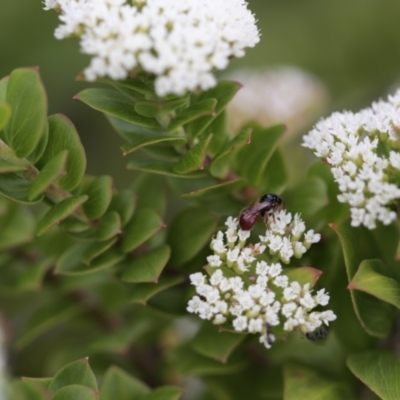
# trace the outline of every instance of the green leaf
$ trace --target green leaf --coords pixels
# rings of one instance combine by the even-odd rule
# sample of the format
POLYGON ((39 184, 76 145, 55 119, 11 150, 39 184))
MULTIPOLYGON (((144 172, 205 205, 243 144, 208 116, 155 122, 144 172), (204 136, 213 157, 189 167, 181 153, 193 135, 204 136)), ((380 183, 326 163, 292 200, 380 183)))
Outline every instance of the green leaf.
POLYGON ((184 137, 172 136, 164 136, 166 135, 158 136, 150 136, 152 137, 138 135, 135 141, 125 144, 121 148, 124 156, 128 154, 138 150, 141 148, 152 145, 162 143, 167 143, 171 142, 173 144, 177 143, 178 144, 184 144, 188 140, 184 137))
POLYGON ((141 115, 145 117, 151 118, 155 118, 170 113, 179 108, 186 106, 188 103, 188 97, 179 97, 171 100, 161 101, 137 101, 134 107, 136 112, 141 115))
POLYGON ((15 172, 20 172, 25 170, 28 168, 21 165, 17 165, 11 164, 8 162, 4 160, 0 159, 0 174, 15 172))
POLYGON ((314 400, 345 400, 355 399, 352 391, 346 384, 320 376, 319 373, 309 368, 298 366, 293 364, 285 365, 284 372, 284 396, 285 400, 313 399, 314 400))
POLYGON ((137 125, 155 129, 159 128, 158 122, 154 119, 144 117, 136 112, 134 108, 135 103, 123 94, 115 90, 101 89, 94 88, 92 89, 87 89, 77 94, 75 98, 80 100, 94 109, 137 125))
POLYGON ((36 163, 40 160, 44 153, 46 149, 48 143, 49 135, 49 126, 47 122, 46 123, 45 128, 42 135, 40 140, 34 151, 27 157, 30 163, 36 165, 36 163))
POLYGON ((76 384, 72 384, 64 387, 55 393, 52 400, 98 400, 98 391, 85 386, 76 384))
POLYGON ((174 132, 183 125, 195 120, 200 117, 215 114, 216 104, 217 106, 217 100, 212 98, 208 98, 203 100, 202 100, 195 103, 186 109, 181 113, 174 119, 173 119, 168 127, 167 132, 170 133, 174 132))
MULTIPOLYGON (((280 148, 277 148, 273 153, 270 158, 264 170, 263 169, 261 180, 262 184, 259 188, 259 190, 265 193, 266 192, 280 193, 287 184, 288 180, 288 173, 287 168, 286 161, 280 148)), ((292 213, 293 215, 293 210, 289 208, 292 213)))
POLYGON ((150 298, 162 291, 179 284, 184 281, 184 277, 164 277, 162 275, 158 283, 146 283, 136 284, 132 285, 132 292, 130 296, 129 295, 129 300, 134 303, 140 303, 145 305, 150 298))
POLYGON ((170 264, 176 266, 181 265, 195 257, 206 244, 210 240, 211 236, 215 229, 216 225, 216 220, 214 216, 208 212, 199 208, 186 208, 176 216, 172 222, 167 234, 167 242, 171 247, 172 252, 171 255, 170 264))
POLYGON ((293 213, 300 213, 306 217, 314 214, 328 204, 329 200, 328 199, 326 182, 316 176, 308 176, 306 179, 294 188, 286 191, 282 196, 285 199, 287 199, 285 206, 293 213))
POLYGON ((214 359, 223 363, 227 362, 228 358, 237 347, 241 344, 247 335, 225 332, 220 332, 218 327, 209 323, 203 323, 201 328, 192 341, 192 348, 199 353, 207 357, 214 359))
MULTIPOLYGON (((360 263, 365 259, 372 258, 370 253, 375 254, 376 244, 373 238, 367 230, 363 228, 356 228, 351 227, 348 221, 336 224, 330 224, 331 228, 335 231, 339 238, 343 251, 348 281, 351 282, 357 270, 360 263)), ((393 311, 392 306, 366 293, 356 290, 351 290, 350 292, 355 312, 361 324, 367 333, 373 336, 380 337, 385 337, 389 334, 392 323, 393 311)))
POLYGON ((105 214, 100 220, 97 226, 96 233, 96 239, 99 241, 105 241, 110 239, 118 235, 122 232, 121 229, 121 218, 119 214, 115 211, 110 211, 105 214))
POLYGON ((100 400, 131 400, 135 398, 142 399, 144 395, 150 392, 149 387, 136 378, 130 375, 118 367, 116 366, 111 366, 105 373, 101 387, 100 394, 100 400))
POLYGON ((290 281, 296 281, 303 286, 308 283, 310 286, 310 288, 314 287, 322 273, 323 272, 319 270, 311 267, 299 267, 295 268, 290 268, 284 269, 284 275, 288 276, 290 281))
POLYGON ((241 358, 239 361, 231 362, 224 364, 220 362, 204 356, 194 351, 187 347, 183 346, 177 350, 175 355, 176 361, 175 363, 177 371, 183 376, 194 375, 216 375, 231 374, 243 370, 246 366, 245 362, 241 358))
POLYGON ((194 178, 192 179, 204 177, 204 172, 195 172, 188 175, 183 175, 174 171, 174 164, 167 162, 150 160, 146 159, 136 159, 138 160, 133 160, 127 164, 127 170, 138 170, 143 172, 147 172, 157 174, 170 176, 182 178, 194 178))
POLYGON ((187 130, 191 138, 195 137, 202 133, 211 123, 224 109, 240 88, 240 84, 236 82, 224 81, 219 81, 217 85, 213 88, 209 90, 202 92, 198 97, 198 102, 202 101, 202 100, 211 98, 217 100, 217 104, 216 106, 214 115, 210 116, 205 116, 198 118, 192 122, 187 125, 187 130))
POLYGON ((6 103, 2 102, 0 102, 0 132, 6 125, 11 115, 11 110, 10 106, 6 103))
POLYGON ((127 189, 115 194, 114 193, 109 209, 111 211, 116 211, 120 215, 121 221, 122 226, 126 225, 131 218, 133 214, 135 207, 135 195, 131 190, 127 189))
POLYGON ((397 280, 387 276, 386 276, 381 272, 385 269, 381 260, 364 260, 360 265, 358 270, 349 284, 347 289, 363 291, 398 308, 400 308, 400 286, 397 280))
POLYGON ((400 357, 395 354, 382 351, 373 351, 363 353, 350 355, 347 360, 347 364, 353 374, 365 384, 383 400, 398 400, 400 397, 400 357))
POLYGON ((63 200, 50 208, 46 214, 42 218, 39 222, 37 226, 36 233, 37 236, 40 236, 48 230, 55 225, 59 223, 70 215, 88 199, 89 196, 83 195, 81 196, 74 196, 63 200))
POLYGON ((143 173, 136 177, 132 187, 138 197, 137 202, 137 210, 150 207, 154 209, 158 214, 162 216, 165 211, 167 203, 167 187, 164 176, 159 175, 149 174, 143 173))
POLYGON ((58 183, 66 190, 70 191, 74 189, 80 184, 85 172, 86 164, 86 159, 85 152, 77 132, 74 126, 69 119, 60 114, 50 116, 48 119, 49 127, 49 136, 47 146, 43 155, 37 164, 40 169, 63 150, 68 150, 68 157, 65 168, 66 174, 58 180, 58 183))
POLYGON ((93 180, 86 191, 86 195, 89 197, 87 202, 82 206, 84 212, 89 219, 97 219, 101 217, 106 211, 111 203, 113 187, 113 182, 111 176, 103 176, 93 180))
POLYGON ((15 152, 18 157, 24 158, 33 152, 38 144, 45 129, 47 110, 47 100, 46 93, 37 70, 29 68, 21 68, 13 71, 10 76, 7 87, 6 101, 11 108, 12 112, 11 116, 4 130, 7 143, 15 152))
POLYGON ((148 394, 143 397, 143 400, 177 400, 181 397, 183 390, 182 388, 171 386, 163 386, 155 389, 148 394))
POLYGON ((42 169, 38 175, 33 182, 28 192, 28 197, 31 201, 36 198, 44 192, 64 171, 68 154, 68 151, 64 150, 51 159, 42 169))
POLYGON ((90 247, 92 243, 77 243, 76 245, 71 247, 64 253, 60 257, 56 264, 55 273, 68 276, 77 276, 95 273, 113 266, 120 262, 124 257, 118 249, 114 247, 110 248, 90 262, 90 265, 85 264, 82 260, 85 253, 90 247))
MULTIPOLYGON (((11 397, 6 395, 6 400, 46 400, 50 398, 47 390, 42 386, 36 383, 31 381, 27 381, 15 380, 9 388, 12 396, 11 397)), ((4 398, 3 394, 4 392, 4 388, 6 389, 6 393, 8 393, 7 386, 2 383, 2 399, 4 398)))
POLYGON ((132 219, 123 230, 121 245, 121 250, 125 253, 130 252, 139 246, 150 238, 164 226, 164 224, 159 215, 151 209, 147 208, 142 210, 134 215, 132 219))
POLYGON ((47 271, 53 266, 54 260, 52 259, 46 259, 34 264, 30 264, 29 267, 19 274, 18 279, 16 283, 16 287, 18 290, 31 291, 37 291, 41 289, 44 276, 47 271))
POLYGON ((246 128, 241 131, 230 141, 223 147, 223 149, 216 154, 210 166, 210 173, 214 176, 219 178, 223 178, 226 174, 229 167, 229 163, 232 155, 239 149, 243 146, 251 143, 251 138, 252 128, 246 128))
POLYGON ((39 198, 31 201, 28 197, 28 193, 31 185, 31 182, 19 175, 12 173, 6 173, 0 175, 0 193, 7 198, 19 203, 28 204, 32 204, 40 202, 43 198, 39 198))
POLYGON ((0 218, 1 233, 0 238, 0 250, 4 250, 13 247, 29 242, 34 238, 34 232, 36 223, 32 215, 27 208, 22 207, 15 203, 8 207, 7 212, 2 216, 0 218))
POLYGON ((21 334, 17 340, 16 347, 20 350, 25 347, 42 334, 59 325, 68 321, 82 312, 82 310, 80 306, 76 304, 61 304, 57 302, 55 303, 51 303, 46 306, 41 308, 33 314, 21 331, 21 334))
POLYGON ((255 124, 248 125, 253 129, 252 134, 251 143, 240 149, 237 154, 236 161, 239 176, 245 178, 251 185, 258 186, 262 186, 263 184, 262 180, 265 169, 272 155, 275 150, 279 140, 285 129, 285 125, 279 125, 268 128, 263 128, 255 124))
POLYGON ((134 283, 151 282, 157 282, 161 273, 168 261, 170 256, 170 246, 164 245, 152 250, 141 256, 135 258, 130 262, 125 264, 121 279, 126 282, 134 283))
POLYGON ((22 381, 27 382, 31 382, 42 386, 46 389, 48 389, 53 379, 54 378, 39 378, 25 377, 21 377, 22 381))
POLYGON ((93 260, 94 259, 105 252, 117 242, 117 238, 113 238, 109 240, 101 242, 96 242, 92 243, 89 247, 87 247, 83 254, 81 259, 84 264, 90 265, 93 260))
POLYGON ((245 182, 241 178, 233 180, 211 186, 201 188, 182 195, 183 198, 195 199, 222 193, 226 193, 234 191, 239 189, 244 186, 245 182))
POLYGON ((75 361, 67 365, 57 372, 48 388, 54 393, 64 387, 71 385, 81 385, 92 389, 97 391, 97 384, 95 376, 89 365, 88 359, 87 357, 80 360, 75 361))
POLYGON ((173 170, 179 174, 186 174, 194 171, 201 170, 204 168, 203 164, 206 150, 212 136, 210 135, 205 138, 201 140, 186 153, 174 166, 173 170))

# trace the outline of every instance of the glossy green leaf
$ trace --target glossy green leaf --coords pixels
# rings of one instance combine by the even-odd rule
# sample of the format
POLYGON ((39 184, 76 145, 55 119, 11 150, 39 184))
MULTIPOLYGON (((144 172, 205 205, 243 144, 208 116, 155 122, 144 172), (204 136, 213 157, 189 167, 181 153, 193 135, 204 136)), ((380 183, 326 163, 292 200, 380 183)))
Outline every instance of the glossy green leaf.
POLYGON ((150 330, 151 324, 145 320, 140 321, 135 321, 132 325, 124 326, 113 332, 104 332, 101 338, 93 341, 90 346, 90 350, 93 352, 102 353, 112 353, 127 354, 132 343, 136 342, 138 338, 143 337, 144 334, 150 330))
POLYGON ((0 250, 4 250, 13 247, 29 242, 34 238, 35 227, 36 223, 33 216, 28 209, 20 206, 14 203, 7 208, 7 212, 2 216, 0 216, 1 235, 0 236, 0 250))
POLYGON ((296 281, 302 285, 309 284, 310 288, 314 287, 322 273, 323 272, 319 270, 311 267, 299 267, 295 268, 288 268, 284 269, 284 275, 288 276, 290 281, 296 281))
POLYGON ((102 176, 92 181, 87 190, 86 194, 89 198, 82 207, 84 212, 89 219, 98 219, 105 213, 109 206, 112 198, 113 184, 112 178, 109 176, 102 176))
POLYGON ((29 68, 21 68, 13 71, 10 76, 7 87, 6 101, 12 110, 11 116, 4 130, 7 143, 15 152, 17 156, 22 158, 27 156, 34 151, 40 140, 45 128, 47 111, 47 100, 46 93, 37 70, 29 68))
POLYGON ((204 168, 203 164, 206 150, 212 136, 210 135, 205 138, 201 140, 186 153, 174 166, 173 170, 179 174, 186 174, 194 171, 201 170, 204 168))
POLYGON ((86 159, 85 152, 76 129, 70 120, 61 114, 51 115, 48 119, 49 127, 49 134, 47 146, 43 155, 37 164, 40 169, 63 150, 68 150, 68 157, 65 168, 66 174, 57 181, 64 189, 69 191, 74 189, 80 184, 85 172, 86 164, 86 159))
POLYGON ((184 277, 165 277, 161 276, 160 280, 156 283, 143 283, 132 285, 132 292, 130 296, 129 295, 129 300, 134 303, 140 303, 145 305, 149 299, 158 293, 171 287, 179 284, 184 281, 184 277))
POLYGON ((39 198, 31 201, 28 197, 28 193, 31 185, 31 182, 19 175, 12 173, 6 173, 0 175, 0 193, 7 198, 19 203, 28 204, 32 204, 40 202, 43 198, 39 198))
POLYGON ((198 189, 182 195, 183 198, 191 198, 189 199, 200 198, 206 196, 214 195, 220 193, 230 192, 239 189, 244 186, 245 182, 241 178, 229 181, 211 186, 198 189))
POLYGON ((160 175, 148 174, 144 173, 137 176, 132 186, 133 189, 137 195, 137 206, 138 210, 150 207, 154 209, 161 217, 164 213, 167 205, 167 186, 164 177, 160 175))
POLYGON ((63 174, 67 159, 68 151, 64 150, 51 159, 42 169, 31 185, 28 192, 28 197, 31 201, 42 194, 57 178, 63 174))
POLYGON ((136 200, 134 194, 131 190, 127 189, 114 194, 108 211, 116 211, 119 215, 121 219, 121 224, 124 226, 131 218, 133 214, 135 207, 136 200))
POLYGON ((243 146, 251 143, 251 138, 252 128, 246 128, 241 131, 220 150, 215 156, 210 166, 210 172, 213 176, 221 178, 225 176, 229 167, 229 162, 233 154, 239 149, 243 146))
POLYGON ((328 204, 328 197, 326 184, 322 179, 316 176, 310 176, 294 188, 286 191, 282 196, 287 202, 285 200, 285 206, 293 213, 299 212, 306 217, 315 213, 328 204))
POLYGON ((131 400, 134 398, 138 398, 142 399, 144 395, 150 392, 148 386, 136 378, 132 376, 117 366, 111 366, 105 373, 101 387, 100 394, 100 400, 131 400))
POLYGON ((164 226, 164 224, 160 217, 154 210, 148 208, 142 210, 134 215, 131 221, 126 226, 123 231, 121 245, 121 250, 125 253, 130 252, 149 239, 164 226))
POLYGON ((123 94, 114 90, 93 88, 91 89, 87 89, 77 94, 75 98, 80 100, 94 109, 121 119, 128 122, 141 126, 152 128, 159 128, 158 122, 154 119, 144 117, 136 112, 134 108, 135 103, 123 94))
POLYGON ((0 131, 2 130, 7 123, 11 115, 11 110, 10 106, 6 103, 2 102, 0 102, 0 131))
POLYGON ((87 357, 80 360, 75 361, 67 365, 57 372, 48 388, 54 393, 64 387, 75 384, 84 386, 92 389, 97 391, 97 384, 95 376, 89 365, 88 359, 87 357))
POLYGON ((81 385, 76 384, 72 384, 62 388, 55 393, 52 400, 97 400, 99 399, 97 390, 94 390, 88 387, 81 385))
MULTIPOLYGON (((286 161, 283 157, 283 153, 280 148, 277 148, 272 154, 265 168, 262 173, 261 181, 261 185, 259 188, 260 191, 266 193, 280 193, 287 185, 289 177, 288 176, 286 161)), ((292 213, 293 215, 293 210, 289 208, 292 213)))
POLYGON ((290 364, 285 366, 284 371, 284 400, 291 400, 307 399, 320 400, 350 400, 355 398, 349 387, 344 383, 323 377, 318 372, 306 367, 290 364))
POLYGON ((11 164, 8 162, 4 160, 0 159, 0 174, 15 172, 20 172, 25 170, 28 168, 21 165, 17 165, 11 164))
POLYGON ((121 229, 121 218, 119 214, 115 211, 110 211, 105 214, 100 220, 97 226, 96 233, 96 239, 100 241, 105 241, 110 239, 118 235, 122 232, 121 229))
POLYGON ((182 376, 193 375, 218 375, 231 374, 243 370, 246 366, 245 361, 242 359, 238 361, 234 361, 230 360, 229 363, 225 364, 202 355, 194 351, 187 347, 182 347, 175 353, 176 360, 175 364, 178 371, 182 376))
POLYGON ((204 172, 195 172, 188 175, 183 175, 174 171, 174 164, 168 162, 158 161, 143 159, 139 159, 137 160, 133 160, 127 164, 127 170, 138 170, 144 172, 146 172, 163 175, 177 177, 192 178, 194 179, 204 177, 204 172))
POLYGON ((365 384, 383 400, 398 400, 400 397, 400 357, 397 355, 392 353, 381 351, 372 351, 368 352, 350 355, 347 360, 347 364, 353 374, 365 384))
POLYGON ((201 328, 192 341, 192 348, 199 353, 203 355, 224 363, 227 363, 228 358, 237 347, 241 344, 247 335, 225 332, 220 332, 218 327, 209 323, 203 323, 201 328))
POLYGON ((171 386, 161 386, 163 387, 158 387, 143 397, 143 400, 179 400, 184 390, 182 388, 171 386))
POLYGON ((202 101, 202 100, 211 98, 217 100, 217 104, 215 108, 215 113, 211 116, 205 116, 198 118, 192 122, 187 125, 187 130, 192 139, 200 134, 210 125, 214 118, 218 116, 224 109, 240 88, 240 84, 236 82, 226 81, 219 81, 217 85, 213 88, 209 90, 202 92, 198 97, 197 101, 202 101))
POLYGON ((144 147, 162 143, 180 144, 184 144, 187 140, 187 139, 183 137, 173 136, 154 136, 150 137, 146 136, 138 136, 136 141, 128 143, 123 145, 121 148, 124 156, 140 149, 144 147))
POLYGON ((198 208, 186 208, 175 217, 171 224, 167 234, 167 242, 171 247, 172 252, 171 255, 170 264, 174 266, 180 265, 192 259, 209 241, 216 226, 216 220, 214 216, 205 210, 198 208))
POLYGON ((400 285, 398 281, 393 278, 386 276, 381 272, 385 269, 381 260, 365 260, 360 264, 359 268, 348 286, 349 289, 362 291, 391 304, 400 309, 400 285))
POLYGON ((46 122, 44 130, 40 140, 34 151, 30 154, 27 158, 31 164, 36 165, 36 163, 40 160, 44 153, 46 149, 48 143, 49 135, 49 124, 46 122))
POLYGON ((51 303, 41 308, 32 315, 23 328, 19 337, 16 342, 16 346, 19 350, 25 347, 38 337, 49 330, 59 325, 68 321, 82 312, 82 310, 80 306, 76 304, 61 304, 57 303, 51 303))
POLYGON ((86 251, 89 251, 91 243, 79 243, 74 246, 70 247, 59 259, 56 265, 55 273, 68 276, 76 276, 92 274, 111 267, 119 263, 124 257, 122 253, 117 248, 113 247, 110 248, 98 256, 90 262, 90 265, 85 264, 82 259, 86 251))
POLYGON ((59 223, 70 215, 88 199, 88 196, 84 195, 80 196, 74 196, 63 200, 50 208, 46 214, 42 218, 39 222, 37 226, 36 235, 40 236, 48 230, 55 225, 59 223))
POLYGON ((46 389, 48 389, 53 379, 54 378, 39 378, 25 377, 21 377, 22 381, 27 382, 31 382, 42 386, 46 389))
POLYGON ((45 273, 50 269, 54 262, 54 259, 46 259, 31 265, 24 271, 19 274, 18 279, 16 283, 16 289, 24 291, 36 291, 41 289, 45 273))
POLYGON ((42 386, 30 381, 15 380, 10 386, 11 396, 7 396, 5 393, 6 385, 2 383, 2 400, 19 400, 48 400, 50 397, 50 395, 46 389, 42 386), (5 394, 6 398, 3 398, 5 394))
POLYGON ((137 113, 145 117, 151 118, 155 118, 169 113, 179 108, 186 106, 188 102, 188 97, 179 97, 171 100, 161 101, 136 101, 134 108, 137 113))
MULTIPOLYGON (((371 253, 376 255, 374 251, 376 244, 369 232, 362 228, 355 228, 351 227, 348 221, 337 224, 332 224, 331 226, 338 236, 340 241, 344 256, 348 281, 352 280, 361 262, 365 259, 371 258, 371 253)), ((392 306, 366 293, 356 290, 350 291, 355 312, 361 324, 367 333, 373 336, 380 337, 385 337, 389 334, 392 323, 393 311, 392 306)))
POLYGON ((136 257, 131 261, 126 263, 122 275, 122 280, 126 282, 134 283, 153 282, 157 282, 161 273, 168 261, 170 256, 170 249, 168 245, 164 245, 146 253, 146 254, 136 257))
POLYGON ((90 265, 93 260, 94 259, 105 252, 117 242, 117 238, 113 238, 109 240, 101 242, 95 242, 90 245, 84 252, 81 259, 84 264, 90 265))
POLYGON ((263 128, 254 124, 249 125, 253 130, 250 144, 247 145, 239 150, 236 161, 238 174, 245 179, 251 184, 255 186, 263 186, 262 178, 266 167, 272 155, 275 150, 279 140, 285 129, 285 125, 279 125, 268 128, 263 128))
POLYGON ((201 100, 195 103, 186 109, 181 113, 174 119, 173 119, 168 127, 167 132, 172 133, 182 126, 190 122, 195 120, 200 117, 215 114, 216 104, 217 106, 217 100, 212 98, 206 98, 208 99, 201 100))

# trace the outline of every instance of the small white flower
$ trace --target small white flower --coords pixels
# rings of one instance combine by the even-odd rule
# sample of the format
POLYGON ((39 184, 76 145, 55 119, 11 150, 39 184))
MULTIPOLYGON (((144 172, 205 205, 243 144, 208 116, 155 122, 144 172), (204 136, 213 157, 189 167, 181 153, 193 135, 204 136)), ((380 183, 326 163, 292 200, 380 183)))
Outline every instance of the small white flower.
POLYGON ((226 221, 225 224, 228 228, 228 229, 233 231, 237 230, 238 226, 238 219, 233 217, 229 216, 226 221))
POLYGON ((251 333, 262 332, 263 328, 263 322, 261 318, 256 318, 258 319, 250 319, 248 323, 248 331, 251 333))
POLYGON ((324 306, 325 306, 328 304, 330 297, 325 291, 325 289, 322 289, 318 291, 315 299, 318 304, 324 306))
POLYGON ((268 274, 269 268, 268 264, 264 261, 259 261, 261 262, 257 262, 256 267, 256 271, 257 275, 264 276, 268 274))
POLYGON ((205 282, 205 280, 206 276, 199 272, 197 273, 191 274, 189 277, 192 285, 193 284, 195 286, 203 285, 205 282))
POLYGON ((211 255, 207 257, 208 265, 209 263, 210 267, 220 267, 222 264, 222 260, 221 260, 219 255, 211 255))
POLYGON ((329 325, 329 322, 336 320, 337 316, 334 314, 332 310, 328 310, 320 313, 320 318, 323 322, 325 325, 329 325))
POLYGON ((235 319, 234 319, 232 323, 235 330, 241 332, 239 331, 244 331, 247 327, 247 318, 244 316, 240 316, 235 319))
POLYGON ((276 294, 272 291, 269 292, 263 292, 260 297, 259 299, 259 303, 263 306, 268 306, 274 303, 276 294))
POLYGON ((187 308, 187 311, 191 313, 198 313, 203 302, 198 296, 194 296, 191 300, 189 300, 187 308))
POLYGON ((272 264, 269 269, 268 274, 271 278, 275 278, 276 277, 282 273, 282 266, 278 263, 274 263, 276 264, 272 264))
POLYGON ((294 257, 299 258, 301 258, 303 255, 307 250, 303 243, 299 242, 292 242, 292 246, 294 254, 294 257))
POLYGON ((212 322, 213 324, 218 325, 224 324, 227 320, 227 319, 224 315, 220 314, 217 314, 212 322))
POLYGON ((288 277, 284 275, 280 275, 275 278, 273 282, 275 286, 285 288, 288 286, 289 281, 288 277))
POLYGON ((238 232, 239 239, 241 242, 245 242, 250 236, 250 231, 244 231, 240 229, 238 232))

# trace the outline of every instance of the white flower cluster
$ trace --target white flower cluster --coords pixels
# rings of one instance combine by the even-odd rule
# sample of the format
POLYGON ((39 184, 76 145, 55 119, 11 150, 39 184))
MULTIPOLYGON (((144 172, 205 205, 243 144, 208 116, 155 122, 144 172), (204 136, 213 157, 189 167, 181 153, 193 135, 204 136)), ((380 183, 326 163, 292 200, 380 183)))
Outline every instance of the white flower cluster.
POLYGON ((375 229, 377 220, 387 225, 396 219, 396 213, 388 208, 389 204, 400 197, 400 188, 394 183, 390 182, 391 178, 399 175, 400 167, 400 152, 394 151, 400 147, 400 143, 398 134, 400 130, 400 90, 393 96, 389 96, 388 101, 381 101, 374 103, 371 107, 356 113, 348 112, 334 113, 329 117, 317 123, 313 130, 303 137, 303 146, 312 149, 315 155, 323 159, 332 166, 332 173, 341 193, 338 197, 339 201, 350 205, 352 227, 363 225, 369 229, 375 229))
POLYGON ((82 52, 92 56, 90 66, 84 70, 85 77, 90 80, 105 76, 117 80, 126 78, 132 71, 143 71, 156 75, 155 88, 157 95, 164 96, 171 93, 181 95, 189 90, 208 89, 217 83, 212 71, 225 69, 231 57, 243 57, 245 47, 253 47, 260 39, 254 15, 247 9, 247 2, 243 0, 192 0, 188 1, 176 0, 135 0, 131 5, 125 0, 44 0, 45 9, 56 9, 60 11, 60 19, 62 23, 55 31, 56 38, 61 39, 73 36, 79 36, 82 52))
POLYGON ((250 69, 237 70, 226 77, 239 82, 244 85, 227 107, 229 122, 233 131, 235 131, 246 122, 256 121, 265 126, 280 123, 286 124, 289 131, 297 131, 309 124, 319 115, 327 103, 328 95, 325 86, 314 76, 296 67, 282 66, 258 71, 250 69))
MULTIPOLYGON (((278 263, 269 264, 263 260, 259 261, 255 257, 264 252, 266 246, 260 243, 246 246, 246 240, 249 236, 249 231, 243 231, 238 228, 237 220, 229 217, 226 223, 229 229, 224 233, 219 230, 217 237, 213 239, 211 244, 214 254, 207 259, 212 272, 209 278, 201 273, 195 273, 190 276, 191 283, 195 286, 197 294, 189 301, 187 310, 217 325, 229 323, 236 332, 260 333, 260 340, 268 349, 275 340, 272 330, 273 326, 283 325, 283 330, 289 332, 297 330, 306 335, 316 331, 324 324, 327 325, 337 317, 332 311, 312 311, 318 305, 325 306, 329 303, 329 295, 322 289, 313 294, 309 284, 301 285, 295 281, 290 281, 288 277, 282 273, 282 266, 278 263), (239 275, 232 276, 231 269, 239 275)), ((313 232, 308 235, 313 240, 309 243, 317 241, 317 236, 313 232)), ((291 222, 280 223, 283 230, 291 222)), ((304 231, 302 225, 296 234, 301 235, 304 231)), ((297 216, 298 226, 303 224, 297 216)))

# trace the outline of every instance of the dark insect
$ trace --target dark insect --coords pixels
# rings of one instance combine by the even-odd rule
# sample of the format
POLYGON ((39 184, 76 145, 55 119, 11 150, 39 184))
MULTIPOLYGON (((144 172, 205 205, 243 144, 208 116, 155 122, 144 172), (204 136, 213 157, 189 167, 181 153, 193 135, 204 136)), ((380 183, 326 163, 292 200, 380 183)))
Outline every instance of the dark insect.
POLYGON ((255 224, 260 216, 262 217, 267 225, 269 217, 282 207, 282 199, 278 195, 274 194, 265 194, 254 204, 243 209, 240 214, 239 219, 239 224, 241 229, 246 231, 251 229, 255 224))
POLYGON ((306 338, 311 341, 316 341, 314 340, 325 338, 327 334, 327 332, 325 328, 320 328, 313 332, 306 333, 306 338))

